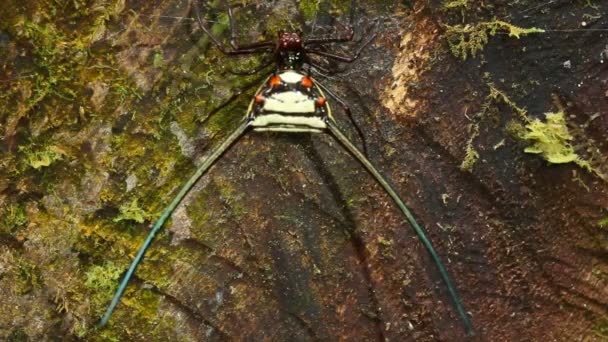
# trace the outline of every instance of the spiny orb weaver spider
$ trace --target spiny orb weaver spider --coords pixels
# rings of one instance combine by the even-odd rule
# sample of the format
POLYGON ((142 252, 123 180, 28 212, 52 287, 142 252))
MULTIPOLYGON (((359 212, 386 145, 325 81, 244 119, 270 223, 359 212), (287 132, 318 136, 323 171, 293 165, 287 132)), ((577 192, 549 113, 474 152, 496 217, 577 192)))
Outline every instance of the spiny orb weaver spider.
MULTIPOLYGON (((354 31, 351 25, 347 26, 347 35, 335 37, 304 38, 301 32, 279 32, 277 41, 266 41, 240 46, 236 42, 236 27, 232 10, 228 9, 231 31, 230 47, 226 48, 209 30, 201 18, 198 3, 194 0, 193 5, 199 27, 210 38, 215 46, 226 55, 272 54, 273 58, 254 70, 238 73, 250 75, 256 74, 273 65, 275 66, 271 74, 266 73, 260 80, 266 79, 256 92, 245 115, 237 129, 233 132, 214 150, 209 155, 182 188, 156 222, 130 265, 100 323, 101 327, 106 325, 125 290, 138 265, 142 260, 146 251, 163 225, 197 181, 222 155, 233 144, 249 130, 258 131, 275 131, 293 133, 328 133, 341 143, 365 168, 382 187, 400 209, 431 256, 451 297, 458 314, 468 335, 473 333, 472 326, 458 293, 444 265, 424 231, 395 190, 367 158, 339 129, 333 116, 326 95, 334 99, 353 120, 348 105, 323 85, 311 77, 312 69, 325 70, 308 56, 316 55, 342 62, 350 63, 356 60, 363 49, 376 37, 374 33, 359 47, 353 56, 343 56, 322 50, 325 44, 353 41, 354 31)), ((351 0, 351 10, 355 1, 351 0)))

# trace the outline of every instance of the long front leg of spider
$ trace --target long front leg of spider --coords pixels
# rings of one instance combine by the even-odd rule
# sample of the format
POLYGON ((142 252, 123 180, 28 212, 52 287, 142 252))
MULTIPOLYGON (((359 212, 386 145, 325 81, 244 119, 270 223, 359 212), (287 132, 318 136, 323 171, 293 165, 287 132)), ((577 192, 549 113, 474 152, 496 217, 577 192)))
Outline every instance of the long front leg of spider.
POLYGON ((108 322, 115 308, 119 302, 131 279, 138 265, 144 257, 146 251, 152 242, 155 236, 159 231, 175 209, 198 180, 214 163, 225 151, 245 133, 249 126, 249 120, 245 120, 240 126, 217 147, 203 162, 197 170, 183 186, 178 194, 174 198, 168 207, 163 212, 160 217, 156 222, 142 245, 123 278, 112 300, 100 322, 100 326, 105 326, 108 322))
POLYGON ((218 38, 213 35, 203 22, 203 20, 200 16, 200 9, 198 5, 198 0, 194 0, 192 4, 198 24, 202 31, 211 39, 214 44, 223 54, 230 55, 240 55, 271 52, 274 43, 270 41, 266 41, 247 45, 242 47, 238 46, 235 41, 236 37, 235 27, 231 11, 229 12, 231 23, 231 49, 225 48, 218 38))
POLYGON ((463 305, 460 297, 444 265, 422 227, 417 222, 412 214, 403 201, 394 189, 373 165, 355 146, 341 131, 331 119, 326 119, 327 125, 331 133, 367 170, 384 189, 397 205, 403 213, 430 254, 449 292, 458 313, 461 318, 468 335, 473 335, 473 330, 472 325, 463 305))

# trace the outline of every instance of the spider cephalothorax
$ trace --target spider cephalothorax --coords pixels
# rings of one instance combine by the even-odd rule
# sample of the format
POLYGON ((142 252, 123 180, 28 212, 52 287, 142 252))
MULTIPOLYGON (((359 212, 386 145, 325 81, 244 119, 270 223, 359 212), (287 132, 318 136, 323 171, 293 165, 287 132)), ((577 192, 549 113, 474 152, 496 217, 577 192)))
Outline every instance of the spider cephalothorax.
POLYGON ((297 69, 301 68, 304 62, 305 51, 302 38, 300 32, 287 32, 279 31, 276 49, 276 62, 279 68, 286 69, 297 69))

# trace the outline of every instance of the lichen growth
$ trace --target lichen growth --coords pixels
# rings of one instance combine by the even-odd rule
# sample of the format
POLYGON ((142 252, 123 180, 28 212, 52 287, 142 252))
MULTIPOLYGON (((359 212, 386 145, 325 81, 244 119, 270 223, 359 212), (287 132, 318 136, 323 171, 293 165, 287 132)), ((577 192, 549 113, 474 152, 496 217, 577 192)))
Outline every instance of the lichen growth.
POLYGON ((507 22, 495 19, 489 22, 481 22, 474 25, 469 24, 465 25, 456 25, 454 26, 446 25, 446 37, 452 53, 456 56, 466 60, 469 55, 475 57, 477 53, 483 49, 489 40, 489 36, 494 36, 498 32, 504 32, 508 33, 509 37, 514 37, 518 38, 529 34, 546 32, 543 30, 535 27, 529 28, 524 28, 513 25, 507 22))
POLYGON ((608 228, 608 217, 603 219, 599 221, 598 221, 597 225, 599 226, 597 227, 604 228, 608 228))

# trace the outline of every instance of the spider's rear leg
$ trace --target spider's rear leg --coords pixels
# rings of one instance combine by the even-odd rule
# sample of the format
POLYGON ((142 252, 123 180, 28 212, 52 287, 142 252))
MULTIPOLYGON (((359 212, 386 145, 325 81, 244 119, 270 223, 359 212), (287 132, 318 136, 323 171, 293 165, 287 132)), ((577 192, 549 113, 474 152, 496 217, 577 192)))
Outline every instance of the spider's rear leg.
POLYGON ((333 92, 326 86, 321 83, 317 80, 315 80, 316 85, 320 87, 327 95, 335 100, 342 108, 355 128, 361 142, 363 148, 363 152, 366 157, 368 154, 366 141, 362 130, 359 126, 354 119, 353 115, 348 104, 342 99, 333 92))

